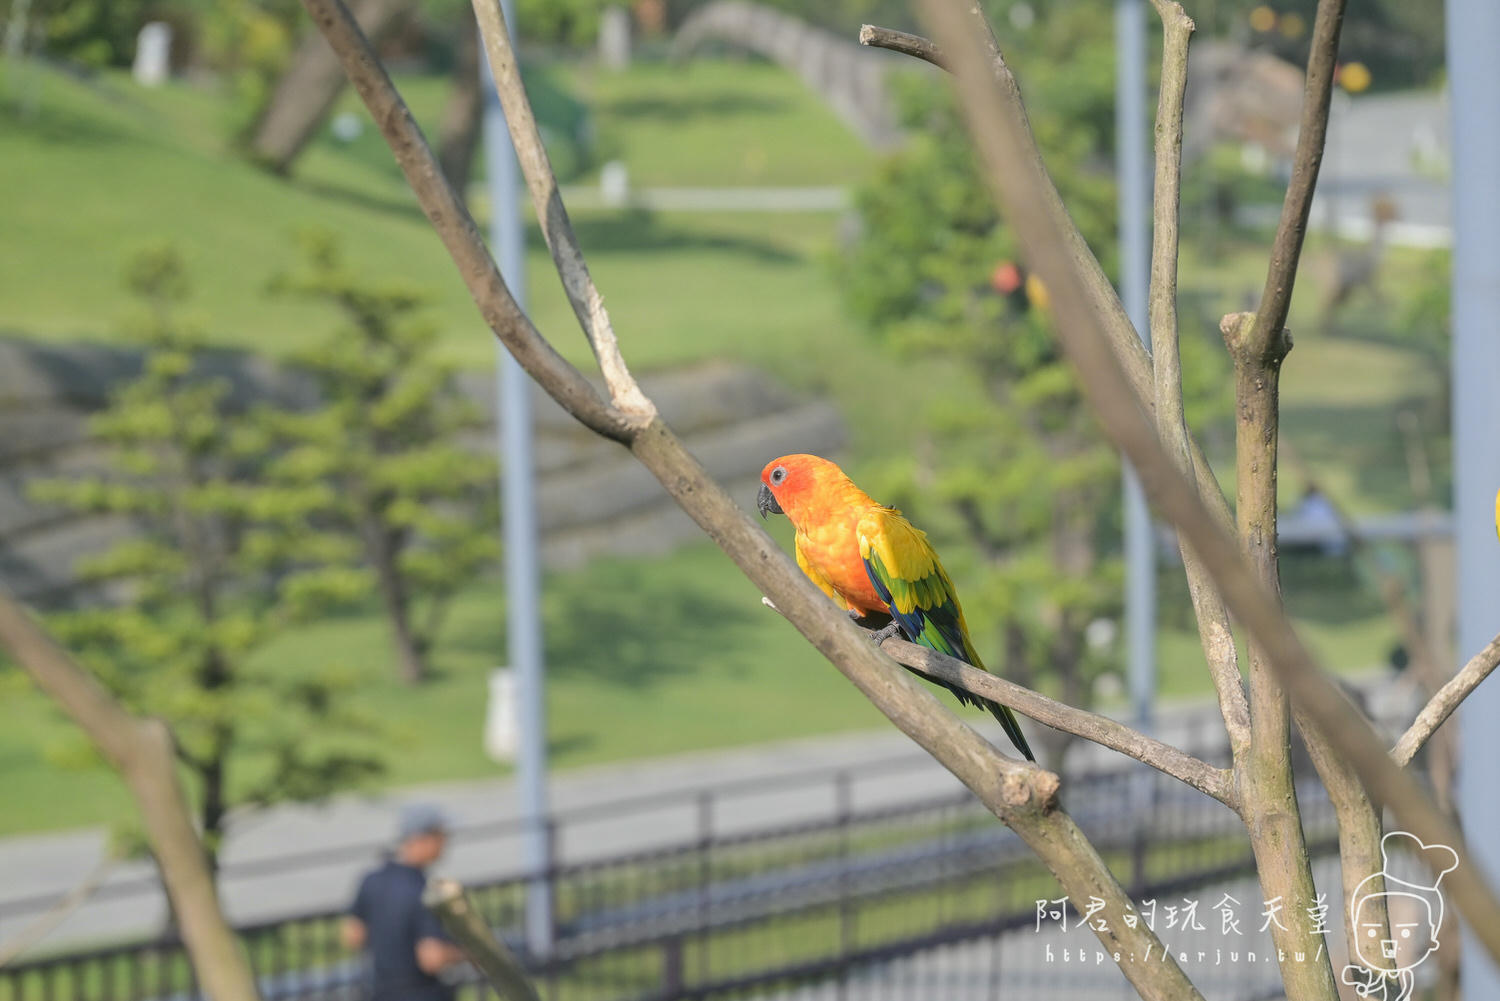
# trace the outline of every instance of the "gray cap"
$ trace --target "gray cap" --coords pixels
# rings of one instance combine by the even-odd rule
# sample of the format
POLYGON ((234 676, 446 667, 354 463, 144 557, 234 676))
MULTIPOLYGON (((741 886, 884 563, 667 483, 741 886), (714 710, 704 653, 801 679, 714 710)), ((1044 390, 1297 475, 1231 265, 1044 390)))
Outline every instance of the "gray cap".
POLYGON ((397 828, 397 844, 416 836, 431 833, 447 833, 450 828, 449 820, 445 812, 435 804, 425 803, 414 803, 403 806, 400 812, 397 828))

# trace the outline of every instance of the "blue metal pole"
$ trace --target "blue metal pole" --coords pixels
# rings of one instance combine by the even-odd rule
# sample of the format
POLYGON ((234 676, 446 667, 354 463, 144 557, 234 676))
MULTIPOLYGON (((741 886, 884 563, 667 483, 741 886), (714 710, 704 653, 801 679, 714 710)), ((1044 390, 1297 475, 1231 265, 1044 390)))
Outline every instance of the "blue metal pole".
MULTIPOLYGON (((1146 49, 1144 0, 1116 0, 1115 15, 1117 72, 1116 117, 1116 154, 1121 298, 1127 314, 1149 349, 1147 303, 1150 262, 1148 149, 1146 134, 1146 49)), ((1124 552, 1126 568, 1125 627, 1128 684, 1136 725, 1146 732, 1153 726, 1156 691, 1156 585, 1155 554, 1149 509, 1139 481, 1127 463, 1124 472, 1124 552)))
MULTIPOLYGON (((1500 485, 1500 392, 1500 340, 1494 328, 1500 313, 1500 205, 1495 178, 1500 159, 1500 71, 1500 5, 1493 0, 1448 0, 1446 24, 1452 131, 1452 181, 1453 255, 1452 314, 1454 520, 1457 561, 1458 653, 1461 660, 1480 650, 1500 629, 1500 548, 1494 533, 1494 497, 1500 485)), ((1500 785, 1493 763, 1500 759, 1500 688, 1486 683, 1469 696, 1461 711, 1458 798, 1469 851, 1456 878, 1472 879, 1483 873, 1494 886, 1500 879, 1500 785)), ((1461 974, 1463 994, 1468 1001, 1500 1000, 1500 970, 1473 937, 1465 937, 1461 974)))
MULTIPOLYGON (((509 665, 515 673, 518 746, 516 775, 523 832, 523 866, 534 878, 528 883, 525 928, 527 948, 533 955, 544 956, 552 951, 554 926, 548 876, 551 865, 551 847, 547 821, 547 749, 545 704, 544 655, 539 596, 539 535, 536 515, 530 379, 502 345, 498 349, 498 414, 509 665)), ((491 206, 491 244, 505 282, 522 310, 526 305, 524 230, 521 217, 519 169, 508 128, 481 45, 484 96, 483 139, 491 206)), ((512 0, 501 0, 502 11, 514 43, 516 22, 512 0)))

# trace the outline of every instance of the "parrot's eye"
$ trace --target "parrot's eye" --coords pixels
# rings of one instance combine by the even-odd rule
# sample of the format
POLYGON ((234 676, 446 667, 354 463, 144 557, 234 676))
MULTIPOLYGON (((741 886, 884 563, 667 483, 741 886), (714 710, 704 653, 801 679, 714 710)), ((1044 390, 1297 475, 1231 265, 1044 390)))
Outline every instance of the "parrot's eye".
POLYGON ((786 477, 787 473, 785 467, 778 467, 772 471, 770 479, 772 484, 780 484, 786 477))

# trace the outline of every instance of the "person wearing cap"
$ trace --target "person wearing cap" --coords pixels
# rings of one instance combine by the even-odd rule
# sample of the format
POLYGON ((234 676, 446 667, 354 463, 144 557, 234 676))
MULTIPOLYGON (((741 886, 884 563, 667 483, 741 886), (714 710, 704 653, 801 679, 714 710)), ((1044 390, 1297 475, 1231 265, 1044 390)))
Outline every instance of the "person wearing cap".
POLYGON ((455 989, 440 978, 442 972, 465 958, 421 900, 426 881, 425 870, 443 855, 449 826, 443 811, 428 804, 412 804, 400 811, 395 849, 385 863, 364 877, 341 930, 343 942, 350 949, 365 949, 370 956, 371 1001, 453 1001, 455 989))

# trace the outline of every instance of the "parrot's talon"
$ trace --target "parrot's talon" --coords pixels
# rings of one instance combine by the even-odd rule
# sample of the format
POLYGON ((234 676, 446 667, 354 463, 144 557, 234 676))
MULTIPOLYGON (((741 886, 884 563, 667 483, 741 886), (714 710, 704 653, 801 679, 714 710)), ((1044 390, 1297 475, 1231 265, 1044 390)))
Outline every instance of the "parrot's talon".
POLYGON ((871 631, 870 639, 876 646, 880 646, 885 640, 900 635, 900 627, 897 622, 893 621, 878 630, 871 631))

